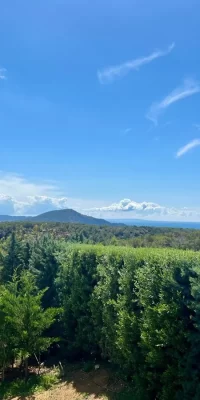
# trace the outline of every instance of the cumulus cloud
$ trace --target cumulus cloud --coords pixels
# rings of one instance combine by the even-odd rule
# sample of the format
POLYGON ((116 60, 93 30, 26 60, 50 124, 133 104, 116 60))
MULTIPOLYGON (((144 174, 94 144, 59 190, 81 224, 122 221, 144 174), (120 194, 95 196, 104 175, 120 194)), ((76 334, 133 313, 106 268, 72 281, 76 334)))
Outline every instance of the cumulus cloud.
POLYGON ((3 195, 5 194, 0 194, 0 214, 5 215, 13 215, 14 213, 13 200, 11 196, 3 195))
POLYGON ((60 193, 54 185, 46 183, 35 183, 27 180, 23 177, 15 174, 6 174, 0 173, 0 214, 21 215, 36 215, 48 211, 55 209, 60 209, 67 208, 68 204, 68 199, 60 195, 60 193))
POLYGON ((73 208, 85 214, 103 218, 114 218, 112 217, 124 218, 125 214, 127 218, 139 218, 163 220, 181 220, 200 221, 200 209, 166 207, 157 203, 144 201, 138 202, 126 198, 118 202, 105 206, 100 200, 98 201, 83 199, 77 199, 63 196, 56 186, 47 182, 36 183, 16 174, 10 174, 0 173, 0 215, 16 215, 33 216, 45 212, 57 209, 73 208))
POLYGON ((146 117, 150 120, 156 125, 157 125, 159 115, 172 104, 184 99, 185 98, 193 95, 200 92, 200 83, 192 79, 188 80, 185 80, 182 86, 178 87, 175 89, 167 96, 160 102, 152 104, 150 108, 147 113, 146 117))
POLYGON ((173 43, 165 50, 157 50, 150 54, 151 55, 146 56, 136 59, 124 62, 124 63, 117 65, 114 66, 110 66, 104 69, 97 72, 98 79, 101 84, 112 83, 114 80, 126 75, 132 70, 137 70, 144 65, 149 63, 156 59, 167 55, 172 51, 175 46, 175 43, 173 43))
POLYGON ((91 212, 102 212, 106 214, 120 214, 121 216, 126 213, 131 214, 131 218, 138 218, 159 217, 165 219, 186 219, 191 218, 195 219, 200 218, 200 212, 197 210, 189 209, 185 207, 178 209, 178 208, 162 206, 156 203, 150 202, 141 202, 141 203, 128 199, 124 199, 116 203, 112 203, 111 205, 102 207, 94 208, 90 209, 91 212))
POLYGON ((65 197, 58 198, 58 197, 36 196, 27 196, 27 197, 24 202, 15 201, 15 198, 13 203, 15 215, 36 215, 53 210, 63 209, 68 207, 68 199, 65 197))
POLYGON ((106 211, 140 211, 156 209, 160 207, 158 204, 154 203, 150 203, 146 202, 138 203, 129 199, 123 199, 118 203, 114 203, 109 206, 105 207, 98 208, 95 210, 106 211))
POLYGON ((29 196, 25 197, 23 201, 18 200, 17 198, 0 194, 0 214, 5 215, 21 215, 30 216, 37 215, 41 213, 57 209, 67 208, 68 204, 66 197, 57 198, 44 196, 29 196))

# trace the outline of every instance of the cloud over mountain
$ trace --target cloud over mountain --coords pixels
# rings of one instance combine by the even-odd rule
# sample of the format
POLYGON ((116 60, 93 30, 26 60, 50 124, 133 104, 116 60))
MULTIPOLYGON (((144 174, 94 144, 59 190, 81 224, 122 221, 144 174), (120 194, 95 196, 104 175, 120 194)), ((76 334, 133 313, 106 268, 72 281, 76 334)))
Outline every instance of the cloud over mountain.
POLYGON ((57 209, 62 209, 68 206, 66 197, 59 197, 37 196, 29 196, 25 197, 22 201, 19 200, 14 197, 2 194, 0 194, 0 214, 19 215, 36 215, 45 212, 57 209))
POLYGON ((22 176, 16 174, 6 173, 0 172, 0 214, 19 215, 36 215, 48 211, 59 209, 67 208, 68 204, 68 201, 66 197, 61 195, 57 188, 54 184, 45 182, 36 183, 32 181, 26 179, 22 176))
POLYGON ((129 199, 124 199, 116 203, 112 203, 111 205, 92 209, 89 211, 95 212, 99 212, 108 214, 113 213, 121 214, 130 213, 132 218, 136 217, 143 218, 153 217, 154 218, 159 217, 162 219, 181 219, 179 218, 186 219, 200 219, 200 211, 195 209, 190 209, 185 207, 181 208, 168 207, 160 205, 156 203, 150 202, 144 202, 146 201, 140 203, 129 199))

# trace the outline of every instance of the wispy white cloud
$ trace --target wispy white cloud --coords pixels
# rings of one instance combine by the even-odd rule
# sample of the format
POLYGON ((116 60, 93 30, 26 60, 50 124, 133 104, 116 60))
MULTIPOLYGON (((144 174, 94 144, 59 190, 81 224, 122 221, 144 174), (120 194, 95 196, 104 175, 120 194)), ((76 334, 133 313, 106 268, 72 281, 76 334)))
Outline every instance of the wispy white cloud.
POLYGON ((157 50, 150 54, 150 55, 136 59, 128 61, 118 65, 112 66, 110 66, 104 69, 98 71, 97 74, 99 81, 101 84, 112 83, 114 80, 126 75, 132 70, 137 70, 144 65, 149 63, 158 58, 168 55, 174 48, 176 43, 172 43, 166 50, 157 50))
POLYGON ((145 201, 140 203, 129 199, 123 199, 117 203, 113 203, 107 206, 92 208, 88 211, 93 215, 101 213, 101 217, 106 218, 116 218, 116 213, 118 217, 124 218, 124 214, 128 214, 128 218, 141 218, 163 220, 200 220, 200 210, 196 209, 190 209, 185 207, 181 208, 169 207, 160 205, 156 203, 150 202, 145 201))
POLYGON ((185 80, 182 86, 179 87, 174 90, 160 102, 152 104, 152 105, 148 111, 146 117, 150 120, 156 125, 157 125, 159 115, 172 104, 184 99, 185 98, 193 95, 200 92, 200 83, 192 79, 188 80, 185 80))
POLYGON ((123 131, 122 132, 123 135, 125 135, 129 134, 132 130, 132 128, 128 127, 130 128, 127 128, 123 131))
POLYGON ((0 68, 0 80, 5 80, 6 78, 6 69, 4 68, 0 68))
POLYGON ((193 140, 184 146, 179 149, 176 154, 177 159, 178 158, 182 156, 192 149, 196 147, 200 146, 200 139, 195 139, 193 140))
POLYGON ((53 196, 58 194, 56 186, 51 183, 47 182, 40 182, 40 183, 28 180, 22 176, 18 174, 14 173, 10 173, 0 172, 0 192, 12 197, 16 196, 19 200, 23 200, 27 196, 42 196, 44 195, 49 196, 53 196))

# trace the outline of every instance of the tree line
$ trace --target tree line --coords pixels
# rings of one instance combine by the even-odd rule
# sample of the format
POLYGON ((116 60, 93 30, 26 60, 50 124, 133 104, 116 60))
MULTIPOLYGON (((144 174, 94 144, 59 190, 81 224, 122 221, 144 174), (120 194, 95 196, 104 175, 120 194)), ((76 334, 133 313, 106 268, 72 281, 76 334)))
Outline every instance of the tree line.
POLYGON ((30 357, 35 357, 40 364, 40 356, 54 343, 59 343, 58 356, 72 361, 83 357, 103 358, 119 368, 124 377, 130 380, 135 387, 135 400, 159 400, 200 399, 200 368, 199 363, 200 341, 200 256, 199 252, 168 249, 134 249, 127 247, 77 244, 69 243, 45 235, 38 239, 20 240, 13 234, 1 245, 0 326, 0 365, 3 376, 7 367, 18 360, 22 361, 26 376, 30 357))
POLYGON ((25 222, 4 222, 0 223, 0 240, 2 241, 9 237, 13 232, 22 240, 26 239, 29 241, 47 234, 52 236, 57 240, 63 239, 67 242, 73 243, 96 244, 101 243, 104 245, 127 246, 136 248, 138 247, 171 248, 200 251, 200 230, 194 229, 169 228, 137 226, 107 226, 87 225, 76 223, 36 223, 27 221, 25 222))

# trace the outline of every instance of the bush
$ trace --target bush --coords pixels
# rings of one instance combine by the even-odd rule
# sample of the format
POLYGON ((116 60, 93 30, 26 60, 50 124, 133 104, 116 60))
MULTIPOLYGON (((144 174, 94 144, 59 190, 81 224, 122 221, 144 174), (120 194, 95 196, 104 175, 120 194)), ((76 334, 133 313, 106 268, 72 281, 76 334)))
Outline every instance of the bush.
POLYGON ((15 397, 19 397, 21 398, 25 396, 29 396, 35 393, 36 392, 38 392, 49 389, 51 387, 59 381, 57 375, 53 373, 47 373, 49 374, 37 375, 31 375, 27 381, 23 379, 16 379, 15 381, 11 382, 5 382, 0 384, 0 399, 2 400, 15 397))

